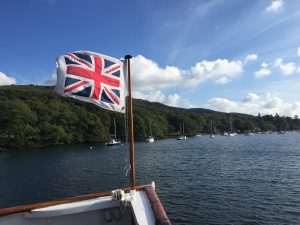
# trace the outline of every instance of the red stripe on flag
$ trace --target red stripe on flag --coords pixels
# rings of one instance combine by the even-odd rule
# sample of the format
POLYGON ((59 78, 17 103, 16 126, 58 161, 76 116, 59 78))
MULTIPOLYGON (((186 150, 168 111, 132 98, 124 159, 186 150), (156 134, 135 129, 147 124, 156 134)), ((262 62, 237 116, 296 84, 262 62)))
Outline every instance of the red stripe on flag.
POLYGON ((114 94, 111 94, 109 90, 105 87, 104 88, 106 92, 109 96, 112 100, 113 99, 114 102, 118 105, 119 105, 119 101, 112 95, 114 94))
POLYGON ((71 91, 75 89, 88 83, 87 81, 83 81, 71 87, 64 90, 64 93, 71 91))
POLYGON ((119 65, 115 67, 110 69, 110 70, 104 72, 109 73, 120 68, 120 65, 119 65))

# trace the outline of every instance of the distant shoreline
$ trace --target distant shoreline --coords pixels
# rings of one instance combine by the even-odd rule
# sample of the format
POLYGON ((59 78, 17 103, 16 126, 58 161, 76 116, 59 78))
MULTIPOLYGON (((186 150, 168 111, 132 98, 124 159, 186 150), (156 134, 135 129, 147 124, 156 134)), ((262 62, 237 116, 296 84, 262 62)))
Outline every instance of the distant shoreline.
MULTIPOLYGON (((28 148, 34 148, 46 146, 67 145, 90 143, 104 143, 109 141, 112 133, 114 133, 112 126, 114 118, 116 121, 117 133, 117 137, 124 141, 126 136, 125 121, 125 116, 124 114, 103 110, 96 106, 88 103, 78 101, 71 98, 63 98, 55 93, 52 86, 16 85, 9 86, 0 86, 0 146, 5 149, 28 148)), ((181 124, 184 124, 184 134, 189 137, 198 134, 210 134, 211 132, 215 134, 232 131, 238 133, 273 131, 283 131, 300 130, 300 120, 297 115, 294 118, 268 115, 258 116, 236 113, 226 113, 200 108, 187 109, 167 106, 157 102, 151 102, 139 99, 134 99, 133 103, 134 115, 134 129, 136 141, 142 141, 151 133, 158 139, 170 138, 174 137, 181 132, 181 124), (151 121, 152 133, 150 130, 150 123, 151 121)))

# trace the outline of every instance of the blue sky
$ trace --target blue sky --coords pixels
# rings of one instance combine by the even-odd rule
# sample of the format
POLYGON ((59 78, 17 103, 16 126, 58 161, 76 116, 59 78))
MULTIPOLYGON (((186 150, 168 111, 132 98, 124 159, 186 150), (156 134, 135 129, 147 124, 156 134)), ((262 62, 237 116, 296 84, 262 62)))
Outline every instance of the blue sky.
POLYGON ((205 0, 159 0, 133 0, 129 1, 115 0, 108 1, 96 0, 91 1, 67 0, 13 0, 0 2, 0 85, 9 84, 47 84, 55 82, 55 58, 60 55, 77 50, 88 50, 120 58, 127 54, 135 56, 132 61, 134 97, 140 98, 180 107, 200 107, 229 112, 240 112, 254 114, 276 114, 291 116, 300 115, 300 1, 294 0, 205 0))

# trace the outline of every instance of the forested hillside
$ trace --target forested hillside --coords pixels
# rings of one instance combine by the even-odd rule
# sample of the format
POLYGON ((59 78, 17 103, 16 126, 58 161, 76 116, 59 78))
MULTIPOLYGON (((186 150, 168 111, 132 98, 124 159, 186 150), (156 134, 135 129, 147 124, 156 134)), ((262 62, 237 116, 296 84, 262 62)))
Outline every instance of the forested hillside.
MULTIPOLYGON (((125 122, 126 118, 124 114, 116 113, 102 109, 92 104, 83 102, 70 98, 64 98, 55 93, 52 87, 28 85, 30 86, 11 85, 13 86, 0 86, 0 146, 15 148, 30 147, 48 145, 102 142, 108 141, 113 133, 113 119, 116 118, 117 130, 117 136, 123 140, 125 137, 125 122)), ((170 136, 175 136, 179 130, 180 125, 184 120, 185 134, 191 136, 197 133, 210 133, 210 125, 212 120, 214 134, 231 130, 236 132, 259 131, 300 130, 300 121, 296 115, 295 118, 268 115, 264 116, 253 116, 244 114, 232 113, 222 113, 205 109, 186 109, 171 107, 158 103, 153 103, 142 100, 134 100, 133 104, 134 116, 134 128, 136 140, 142 140, 149 134, 150 122, 151 120, 153 135, 158 138, 162 138, 170 136)))

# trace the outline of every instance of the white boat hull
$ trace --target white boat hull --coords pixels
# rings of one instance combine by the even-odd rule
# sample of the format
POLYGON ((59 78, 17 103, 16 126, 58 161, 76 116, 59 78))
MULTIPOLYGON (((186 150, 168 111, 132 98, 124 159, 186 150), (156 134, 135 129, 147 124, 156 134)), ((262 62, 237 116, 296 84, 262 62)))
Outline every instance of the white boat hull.
POLYGON ((121 141, 114 139, 113 139, 109 142, 105 143, 106 146, 116 146, 121 144, 121 141))
POLYGON ((185 136, 180 136, 175 139, 179 140, 186 140, 188 138, 185 136))
POLYGON ((146 142, 153 143, 155 141, 154 138, 148 138, 147 137, 146 142))

